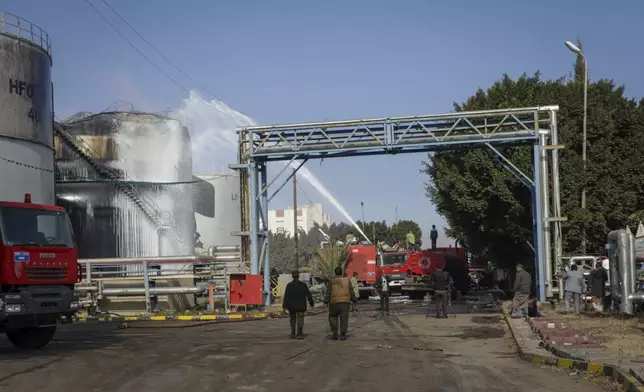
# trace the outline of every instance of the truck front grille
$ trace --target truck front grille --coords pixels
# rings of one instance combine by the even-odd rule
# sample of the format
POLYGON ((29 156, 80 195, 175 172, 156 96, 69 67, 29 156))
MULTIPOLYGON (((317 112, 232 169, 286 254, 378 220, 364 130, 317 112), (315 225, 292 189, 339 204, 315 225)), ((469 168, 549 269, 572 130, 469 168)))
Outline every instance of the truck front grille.
POLYGON ((28 281, 63 281, 67 279, 67 270, 63 268, 26 268, 25 270, 28 281))

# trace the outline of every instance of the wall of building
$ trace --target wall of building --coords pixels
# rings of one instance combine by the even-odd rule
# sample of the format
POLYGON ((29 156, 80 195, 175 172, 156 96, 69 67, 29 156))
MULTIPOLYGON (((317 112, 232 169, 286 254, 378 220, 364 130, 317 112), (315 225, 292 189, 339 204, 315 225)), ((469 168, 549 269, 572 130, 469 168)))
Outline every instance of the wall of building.
MULTIPOLYGON (((324 212, 322 204, 317 203, 310 205, 304 205, 298 206, 298 212, 297 216, 298 224, 298 228, 308 233, 316 224, 320 226, 331 224, 331 218, 330 214, 324 212)), ((268 222, 269 230, 274 233, 285 232, 290 236, 294 231, 294 212, 291 205, 288 209, 274 210, 269 210, 268 215, 268 222)))

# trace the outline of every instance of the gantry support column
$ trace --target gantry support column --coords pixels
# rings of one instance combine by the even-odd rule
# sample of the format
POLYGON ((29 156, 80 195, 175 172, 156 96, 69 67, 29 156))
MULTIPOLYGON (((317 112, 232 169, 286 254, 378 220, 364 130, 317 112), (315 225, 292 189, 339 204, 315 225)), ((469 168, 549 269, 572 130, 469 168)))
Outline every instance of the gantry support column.
POLYGON ((544 245, 544 228, 545 217, 543 211, 543 195, 542 190, 543 186, 542 167, 540 163, 541 158, 541 154, 543 147, 537 142, 533 147, 533 155, 532 159, 533 169, 533 177, 534 187, 532 188, 533 204, 532 208, 533 222, 534 247, 535 265, 535 274, 537 293, 537 298, 541 301, 545 301, 545 279, 546 249, 544 245))
POLYGON ((551 238, 552 235, 550 225, 550 181, 548 159, 548 154, 545 147, 548 143, 548 136, 544 131, 539 131, 539 141, 538 145, 539 151, 539 158, 538 163, 540 166, 540 173, 541 181, 538 190, 541 194, 541 213, 540 218, 542 221, 543 261, 541 265, 543 270, 542 274, 543 278, 543 283, 545 287, 544 298, 540 298, 541 301, 552 297, 552 282, 553 278, 551 238))
POLYGON ((261 165, 260 174, 260 185, 261 193, 259 201, 261 213, 261 226, 262 236, 260 256, 259 262, 263 264, 263 268, 264 272, 263 276, 264 294, 264 303, 267 307, 271 305, 270 274, 269 244, 268 237, 268 193, 267 170, 267 166, 265 162, 261 165))
MULTIPOLYGON (((558 150, 563 147, 558 145, 557 110, 550 110, 550 139, 552 150, 551 160, 552 170, 552 214, 553 218, 552 222, 553 240, 553 259, 550 261, 554 271, 558 272, 562 269, 560 265, 563 252, 563 242, 561 224, 565 219, 562 215, 560 196, 560 187, 558 150)), ((558 296, 561 301, 564 297, 563 278, 558 279, 558 296)), ((552 280, 556 277, 550 276, 552 280)))
POLYGON ((260 252, 261 238, 259 230, 259 217, 260 212, 259 205, 259 198, 260 196, 258 179, 259 175, 259 168, 257 162, 253 160, 251 160, 248 165, 249 196, 250 218, 250 248, 251 271, 250 273, 254 275, 259 274, 260 266, 260 252))

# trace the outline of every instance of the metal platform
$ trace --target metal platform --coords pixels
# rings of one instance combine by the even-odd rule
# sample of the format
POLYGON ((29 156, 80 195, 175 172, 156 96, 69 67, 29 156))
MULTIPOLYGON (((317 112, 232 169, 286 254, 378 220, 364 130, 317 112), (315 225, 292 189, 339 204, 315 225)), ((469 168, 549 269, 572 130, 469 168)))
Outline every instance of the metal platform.
POLYGON ((533 191, 534 241, 535 257, 540 300, 551 295, 552 260, 558 260, 561 253, 560 204, 558 164, 558 150, 563 147, 557 144, 557 114, 559 107, 548 106, 451 113, 418 116, 373 118, 367 119, 246 127, 238 128, 239 141, 238 164, 229 166, 241 172, 242 218, 242 258, 250 262, 252 274, 259 273, 260 265, 264 267, 266 304, 270 302, 268 274, 270 270, 267 234, 268 206, 270 201, 292 177, 293 173, 269 196, 268 190, 291 165, 298 170, 308 159, 323 159, 347 157, 428 152, 458 149, 488 148, 503 166, 533 191), (499 148, 522 144, 533 145, 533 173, 524 173, 502 154, 499 148), (271 181, 267 181, 266 164, 274 161, 288 161, 282 171, 271 181), (552 239, 555 248, 551 255, 550 243, 552 239))

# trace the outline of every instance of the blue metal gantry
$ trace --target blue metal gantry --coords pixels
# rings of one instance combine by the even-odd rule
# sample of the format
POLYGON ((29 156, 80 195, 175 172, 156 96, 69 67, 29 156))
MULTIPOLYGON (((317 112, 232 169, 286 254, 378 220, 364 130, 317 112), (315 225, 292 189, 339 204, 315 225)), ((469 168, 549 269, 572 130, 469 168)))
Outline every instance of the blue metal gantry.
POLYGON ((559 194, 558 149, 564 147, 557 145, 557 118, 558 106, 537 107, 449 113, 423 116, 393 117, 340 121, 244 127, 238 129, 239 141, 238 163, 230 167, 240 171, 242 206, 242 256, 250 265, 250 274, 258 274, 263 266, 265 303, 270 306, 270 268, 268 236, 268 203, 307 160, 374 155, 428 152, 464 148, 488 148, 506 168, 532 190, 533 197, 534 247, 538 297, 541 301, 551 297, 557 283, 554 277, 552 260, 559 261, 561 253, 560 205, 559 194), (518 144, 533 144, 533 172, 525 174, 496 148, 518 144), (271 181, 267 181, 267 162, 288 161, 283 170, 271 181), (296 169, 269 198, 269 188, 291 165, 296 169))

